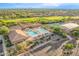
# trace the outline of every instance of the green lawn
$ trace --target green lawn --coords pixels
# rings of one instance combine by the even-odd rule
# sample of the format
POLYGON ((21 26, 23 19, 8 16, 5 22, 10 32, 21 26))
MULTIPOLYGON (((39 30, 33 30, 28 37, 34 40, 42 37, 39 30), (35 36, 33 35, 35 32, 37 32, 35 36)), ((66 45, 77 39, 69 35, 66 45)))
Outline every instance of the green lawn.
MULTIPOLYGON (((56 22, 69 21, 69 16, 51 16, 49 17, 37 17, 27 18, 23 18, 11 20, 0 20, 0 25, 7 25, 7 26, 11 25, 15 25, 19 22, 23 22, 32 23, 37 23, 38 22, 43 23, 52 22, 56 22)), ((73 17, 72 16, 72 18, 73 18, 73 17)))

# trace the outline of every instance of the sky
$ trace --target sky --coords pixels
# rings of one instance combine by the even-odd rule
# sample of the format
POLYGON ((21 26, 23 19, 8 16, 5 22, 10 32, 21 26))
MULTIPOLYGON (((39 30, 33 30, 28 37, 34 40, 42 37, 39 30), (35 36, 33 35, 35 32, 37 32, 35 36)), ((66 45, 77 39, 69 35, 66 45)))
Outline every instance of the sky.
POLYGON ((0 8, 46 8, 59 9, 79 9, 79 3, 0 3, 0 8))

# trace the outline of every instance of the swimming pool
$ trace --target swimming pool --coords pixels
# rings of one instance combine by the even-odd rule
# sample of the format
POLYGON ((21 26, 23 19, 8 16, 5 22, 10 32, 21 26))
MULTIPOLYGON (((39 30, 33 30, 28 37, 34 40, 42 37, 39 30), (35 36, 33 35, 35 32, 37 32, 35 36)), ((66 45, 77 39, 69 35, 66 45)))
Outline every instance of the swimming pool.
POLYGON ((47 33, 48 31, 43 28, 38 28, 37 31, 41 33, 47 33))
POLYGON ((32 29, 24 30, 26 31, 24 32, 30 36, 35 37, 41 34, 42 33, 48 33, 48 31, 43 28, 38 28, 34 29, 32 29))
POLYGON ((38 33, 31 30, 29 30, 25 32, 30 36, 34 37, 35 35, 36 37, 38 33))

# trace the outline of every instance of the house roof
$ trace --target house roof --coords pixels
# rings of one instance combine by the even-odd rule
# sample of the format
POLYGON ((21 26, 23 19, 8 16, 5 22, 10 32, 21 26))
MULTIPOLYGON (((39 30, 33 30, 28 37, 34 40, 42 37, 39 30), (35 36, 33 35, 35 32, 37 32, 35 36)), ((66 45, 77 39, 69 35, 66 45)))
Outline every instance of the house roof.
POLYGON ((79 27, 79 25, 75 23, 66 23, 68 24, 63 24, 62 26, 68 29, 73 29, 79 27))
POLYGON ((16 26, 12 26, 11 25, 10 30, 12 30, 23 29, 18 25, 16 26))
POLYGON ((16 43, 20 42, 28 38, 29 36, 25 34, 22 30, 14 30, 9 33, 9 38, 10 40, 13 44, 16 43))
POLYGON ((38 27, 42 25, 38 23, 32 24, 33 23, 28 23, 26 24, 21 24, 21 26, 23 29, 31 27, 38 27))

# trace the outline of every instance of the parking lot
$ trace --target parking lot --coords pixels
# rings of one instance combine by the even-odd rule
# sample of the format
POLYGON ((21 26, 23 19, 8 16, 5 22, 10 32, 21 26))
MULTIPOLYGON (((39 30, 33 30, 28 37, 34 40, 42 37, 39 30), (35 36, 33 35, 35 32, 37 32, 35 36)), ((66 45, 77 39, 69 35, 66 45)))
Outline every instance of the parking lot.
MULTIPOLYGON (((58 52, 55 51, 59 49, 58 48, 66 41, 64 41, 62 37, 61 39, 61 37, 56 35, 55 37, 51 37, 51 40, 49 41, 50 42, 42 46, 39 46, 41 47, 34 50, 32 48, 33 51, 28 55, 32 56, 30 55, 37 56, 50 56, 55 55, 59 52, 60 54, 59 50, 58 52), (59 40, 58 41, 58 39, 59 39, 59 40)), ((46 43, 46 42, 45 41, 45 43, 46 43)))

